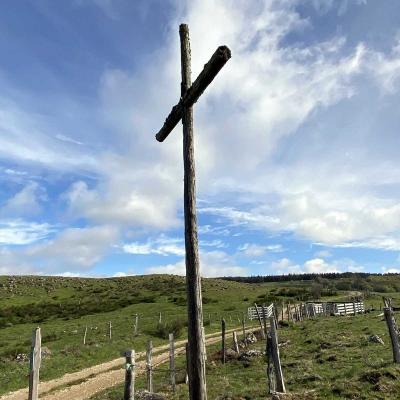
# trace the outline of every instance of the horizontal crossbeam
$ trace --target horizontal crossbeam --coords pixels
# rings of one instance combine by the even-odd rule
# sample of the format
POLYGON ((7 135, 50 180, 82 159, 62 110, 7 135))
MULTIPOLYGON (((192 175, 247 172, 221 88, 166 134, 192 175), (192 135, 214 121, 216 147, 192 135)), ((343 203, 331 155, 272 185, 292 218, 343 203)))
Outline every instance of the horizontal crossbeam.
POLYGON ((196 102, 207 87, 212 81, 225 64, 231 57, 230 49, 226 46, 219 46, 209 61, 204 67, 202 71, 192 85, 187 91, 185 95, 180 100, 172 109, 165 121, 163 126, 156 136, 157 141, 163 142, 182 118, 184 107, 190 107, 196 102))

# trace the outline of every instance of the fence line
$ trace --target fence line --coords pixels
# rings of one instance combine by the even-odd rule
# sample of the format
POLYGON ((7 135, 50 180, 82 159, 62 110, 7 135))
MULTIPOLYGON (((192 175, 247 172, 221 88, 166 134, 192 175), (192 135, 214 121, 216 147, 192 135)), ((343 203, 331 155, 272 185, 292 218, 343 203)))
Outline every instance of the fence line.
POLYGON ((249 320, 260 319, 269 319, 269 318, 272 314, 273 313, 274 305, 272 302, 268 307, 259 306, 255 305, 254 307, 249 307, 248 310, 248 318, 249 320), (265 314, 264 311, 264 307, 265 309, 265 314))

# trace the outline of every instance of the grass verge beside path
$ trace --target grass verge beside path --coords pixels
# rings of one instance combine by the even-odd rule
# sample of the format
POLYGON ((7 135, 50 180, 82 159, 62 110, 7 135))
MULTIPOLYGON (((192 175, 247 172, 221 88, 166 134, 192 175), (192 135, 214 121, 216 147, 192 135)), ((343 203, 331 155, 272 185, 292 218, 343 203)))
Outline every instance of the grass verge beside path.
MULTIPOLYGON (((377 311, 367 314, 354 317, 321 317, 280 328, 278 332, 280 343, 287 343, 280 348, 283 371, 287 390, 292 394, 291 399, 322 399, 331 400, 348 399, 371 400, 394 400, 399 398, 400 388, 400 366, 393 365, 390 340, 385 323, 377 311), (369 335, 379 335, 384 341, 384 345, 368 341, 369 335)), ((266 361, 264 356, 246 361, 232 360, 223 366, 218 359, 213 361, 213 356, 220 346, 213 346, 208 349, 207 376, 208 399, 267 399, 266 361)), ((171 399, 188 400, 187 384, 179 384, 174 395, 168 384, 167 366, 163 366, 163 370, 155 374, 155 389, 171 399)), ((121 400, 124 386, 120 385, 94 396, 90 400, 121 400)), ((144 377, 137 377, 137 388, 144 388, 144 377)), ((252 347, 264 351, 265 342, 258 342, 252 347)), ((177 364, 182 368, 184 364, 184 357, 178 357, 177 364)))

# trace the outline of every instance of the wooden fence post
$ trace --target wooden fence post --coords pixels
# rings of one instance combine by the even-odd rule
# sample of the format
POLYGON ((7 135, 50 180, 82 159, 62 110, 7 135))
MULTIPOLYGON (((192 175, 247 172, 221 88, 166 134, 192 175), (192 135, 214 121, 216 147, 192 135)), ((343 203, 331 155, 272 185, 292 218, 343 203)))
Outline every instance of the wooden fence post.
POLYGON ((147 391, 151 393, 153 392, 153 384, 152 371, 153 373, 152 366, 152 348, 153 350, 152 342, 150 339, 148 342, 146 354, 146 369, 147 391))
POLYGON ((41 361, 41 332, 39 326, 33 331, 32 342, 32 346, 30 358, 30 364, 29 387, 29 391, 28 400, 38 400, 39 373, 41 361))
POLYGON ((262 308, 263 321, 264 331, 264 338, 265 338, 267 331, 267 323, 266 319, 267 319, 265 308, 265 306, 263 303, 262 308))
POLYGON ((399 333, 393 312, 391 305, 391 299, 385 299, 384 315, 388 328, 391 340, 393 355, 393 359, 394 363, 400 363, 400 356, 399 337, 399 333))
POLYGON ((278 324, 279 316, 278 308, 273 302, 273 306, 272 311, 273 315, 275 315, 275 318, 276 328, 278 328, 278 324))
POLYGON ((190 359, 189 346, 187 342, 185 346, 186 354, 186 373, 185 382, 187 385, 189 381, 188 376, 189 367, 190 359))
POLYGON ((205 329, 203 325, 202 329, 203 341, 203 346, 204 360, 207 361, 207 355, 206 346, 206 342, 205 329))
POLYGON ((258 310, 258 307, 256 303, 254 303, 255 307, 259 322, 260 326, 261 334, 262 338, 265 339, 265 332, 263 327, 262 320, 260 314, 258 310))
POLYGON ((159 318, 158 323, 161 324, 162 322, 162 314, 163 313, 159 312, 159 318))
POLYGON ((125 400, 134 400, 134 395, 135 373, 135 351, 133 350, 129 350, 124 353, 126 360, 125 370, 126 368, 125 376, 124 399, 125 400))
POLYGON ((354 316, 356 315, 356 307, 355 302, 353 302, 353 306, 354 316))
POLYGON ((291 319, 290 304, 289 302, 287 305, 287 317, 288 323, 291 319))
POLYGON ((134 336, 137 336, 138 334, 138 327, 139 317, 137 313, 136 312, 135 317, 134 333, 134 336))
POLYGON ((175 392, 176 387, 175 386, 175 371, 174 352, 174 337, 173 333, 170 333, 169 336, 169 351, 170 371, 170 384, 171 382, 173 392, 175 392))
POLYGON ((244 345, 247 347, 246 333, 245 326, 245 318, 243 313, 242 323, 243 337, 243 338, 244 345))
POLYGON ((111 341, 112 337, 112 324, 110 320, 109 322, 109 338, 111 341))
POLYGON ((267 376, 269 393, 271 394, 276 392, 276 382, 274 374, 274 369, 272 359, 272 340, 270 331, 268 331, 266 341, 266 345, 267 367, 267 376))
POLYGON ((298 321, 302 320, 300 319, 300 315, 297 304, 294 304, 294 309, 297 322, 298 321))
POLYGON ((286 393, 283 376, 280 359, 279 353, 278 340, 275 322, 273 315, 270 319, 271 344, 272 355, 272 359, 274 364, 274 368, 276 380, 277 388, 278 392, 286 393))
POLYGON ((88 327, 86 325, 83 338, 83 345, 86 345, 86 340, 88 327))
POLYGON ((226 356, 225 339, 225 334, 226 326, 225 319, 222 319, 221 323, 222 327, 222 345, 221 352, 222 350, 221 359, 223 364, 225 364, 226 360, 226 356))
POLYGON ((235 351, 238 353, 236 354, 240 354, 238 343, 236 330, 235 332, 234 330, 233 335, 233 339, 235 351))

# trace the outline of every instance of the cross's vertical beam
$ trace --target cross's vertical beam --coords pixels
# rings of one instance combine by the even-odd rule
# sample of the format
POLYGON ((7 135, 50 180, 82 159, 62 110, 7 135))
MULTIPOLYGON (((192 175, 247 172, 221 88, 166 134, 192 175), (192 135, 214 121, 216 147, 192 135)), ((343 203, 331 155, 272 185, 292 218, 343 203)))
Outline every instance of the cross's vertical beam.
MULTIPOLYGON (((186 271, 188 317, 188 340, 190 359, 188 374, 189 380, 189 392, 191 400, 207 400, 206 388, 205 365, 203 350, 202 324, 203 320, 202 306, 201 283, 199 265, 196 206, 195 164, 194 159, 193 116, 192 106, 184 108, 182 117, 183 127, 183 148, 184 170, 184 205, 185 227, 186 271)), ((189 35, 189 30, 187 24, 181 24, 179 28, 181 49, 181 72, 182 78, 181 91, 182 98, 191 85, 191 57, 189 35)))

